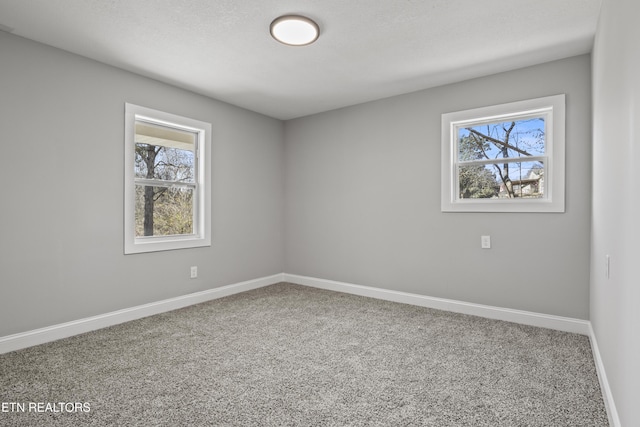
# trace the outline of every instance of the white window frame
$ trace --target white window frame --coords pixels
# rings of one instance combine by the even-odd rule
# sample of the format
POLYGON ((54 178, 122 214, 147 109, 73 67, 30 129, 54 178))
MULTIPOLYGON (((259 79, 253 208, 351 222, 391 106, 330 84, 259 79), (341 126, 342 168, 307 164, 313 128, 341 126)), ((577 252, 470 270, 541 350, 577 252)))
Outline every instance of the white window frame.
POLYGON ((467 110, 442 114, 441 165, 441 211, 446 212, 565 212, 565 94, 551 96, 467 110), (514 199, 464 199, 459 197, 458 170, 458 128, 482 124, 521 119, 528 116, 545 117, 545 153, 544 158, 545 166, 544 197, 537 199, 518 198, 514 199))
POLYGON ((211 191, 210 187, 211 177, 211 124, 201 121, 125 102, 125 148, 124 165, 125 169, 124 178, 124 254, 131 254, 211 246, 211 191), (196 133, 196 148, 194 202, 194 209, 193 234, 168 236, 145 236, 135 237, 135 188, 136 183, 135 170, 135 124, 137 120, 141 120, 156 124, 196 133))

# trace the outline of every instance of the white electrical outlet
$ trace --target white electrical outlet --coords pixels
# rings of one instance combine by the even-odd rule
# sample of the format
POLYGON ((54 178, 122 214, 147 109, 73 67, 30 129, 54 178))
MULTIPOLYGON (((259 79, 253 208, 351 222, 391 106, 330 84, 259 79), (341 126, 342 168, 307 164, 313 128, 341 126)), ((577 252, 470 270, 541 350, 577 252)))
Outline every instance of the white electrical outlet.
POLYGON ((191 266, 190 269, 190 278, 192 279, 197 278, 198 275, 197 266, 191 266))
POLYGON ((490 236, 486 235, 485 236, 481 236, 481 248, 484 249, 490 249, 491 247, 491 240, 490 236))
POLYGON ((605 258, 605 275, 606 279, 609 279, 610 277, 610 255, 606 255, 605 258))

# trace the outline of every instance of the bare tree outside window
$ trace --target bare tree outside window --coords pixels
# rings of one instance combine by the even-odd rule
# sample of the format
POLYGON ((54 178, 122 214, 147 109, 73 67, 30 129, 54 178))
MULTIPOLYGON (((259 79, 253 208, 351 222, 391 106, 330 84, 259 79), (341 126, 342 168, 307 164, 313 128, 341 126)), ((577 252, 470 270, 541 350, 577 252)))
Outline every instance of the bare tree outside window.
POLYGON ((538 98, 486 106, 442 114, 441 145, 441 210, 447 212, 564 212, 565 127, 565 94, 559 94, 538 98))
POLYGON ((458 173, 459 195, 460 199, 489 198, 542 198, 544 190, 545 122, 542 116, 523 119, 458 127, 458 173))
POLYGON ((211 149, 212 124, 200 120, 125 102, 124 139, 124 254, 134 254, 211 246, 211 149))
POLYGON ((134 161, 136 184, 135 228, 136 236, 163 236, 193 234, 193 210, 195 179, 195 135, 155 125, 143 124, 139 127, 140 132, 136 134, 135 155, 134 161))

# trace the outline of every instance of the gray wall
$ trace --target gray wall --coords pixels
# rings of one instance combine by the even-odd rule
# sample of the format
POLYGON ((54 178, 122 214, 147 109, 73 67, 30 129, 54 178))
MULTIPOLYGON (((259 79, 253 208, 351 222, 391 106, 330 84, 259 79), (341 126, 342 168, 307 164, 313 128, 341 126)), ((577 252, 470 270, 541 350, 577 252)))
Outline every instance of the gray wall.
POLYGON ((282 172, 283 126, 282 122, 216 101, 0 31, 0 130, 2 199, 0 213, 0 336, 19 332, 283 272, 283 181, 282 172), (124 105, 125 101, 210 122, 213 127, 213 196, 212 247, 123 256, 123 167, 124 105), (199 266, 199 279, 189 280, 190 265, 199 266))
POLYGON ((284 123, 0 31, 0 53, 3 64, 0 80, 0 129, 3 164, 0 177, 5 184, 0 219, 0 336, 32 329, 286 271, 291 273, 485 304, 586 319, 588 314, 590 194, 590 56, 582 56, 289 121, 284 123), (566 92, 567 96, 567 213, 561 214, 440 213, 440 114, 451 111, 566 92), (211 122, 213 127, 213 246, 205 248, 123 256, 123 114, 125 101, 211 122), (479 238, 490 233, 494 248, 481 251, 479 238), (190 265, 198 265, 200 278, 189 280, 190 265))
POLYGON ((591 280, 591 321, 622 426, 639 426, 640 378, 640 275, 638 268, 640 232, 640 192, 638 188, 640 165, 640 52, 638 48, 640 29, 637 24, 638 5, 636 1, 604 0, 593 55, 593 123, 593 206, 591 280), (605 255, 610 255, 610 277, 605 277, 605 255))
POLYGON ((373 102, 285 122, 285 272, 290 273, 490 305, 584 319, 589 317, 589 262, 591 187, 591 121, 590 56, 584 55, 541 65, 373 102), (440 208, 440 123, 442 113, 555 94, 567 94, 566 171, 566 214, 441 213, 440 208), (480 235, 491 234, 493 249, 480 249, 480 235))

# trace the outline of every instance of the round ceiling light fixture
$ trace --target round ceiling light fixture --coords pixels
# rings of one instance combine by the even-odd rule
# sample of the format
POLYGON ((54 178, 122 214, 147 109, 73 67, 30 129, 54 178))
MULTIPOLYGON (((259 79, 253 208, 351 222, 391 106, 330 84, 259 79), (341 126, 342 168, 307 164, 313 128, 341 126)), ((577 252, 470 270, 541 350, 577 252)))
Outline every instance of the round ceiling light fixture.
POLYGON ((291 15, 287 15, 276 18, 271 24, 270 29, 271 36, 281 43, 293 46, 303 46, 308 45, 316 41, 319 36, 319 26, 312 20, 303 16, 291 15))

